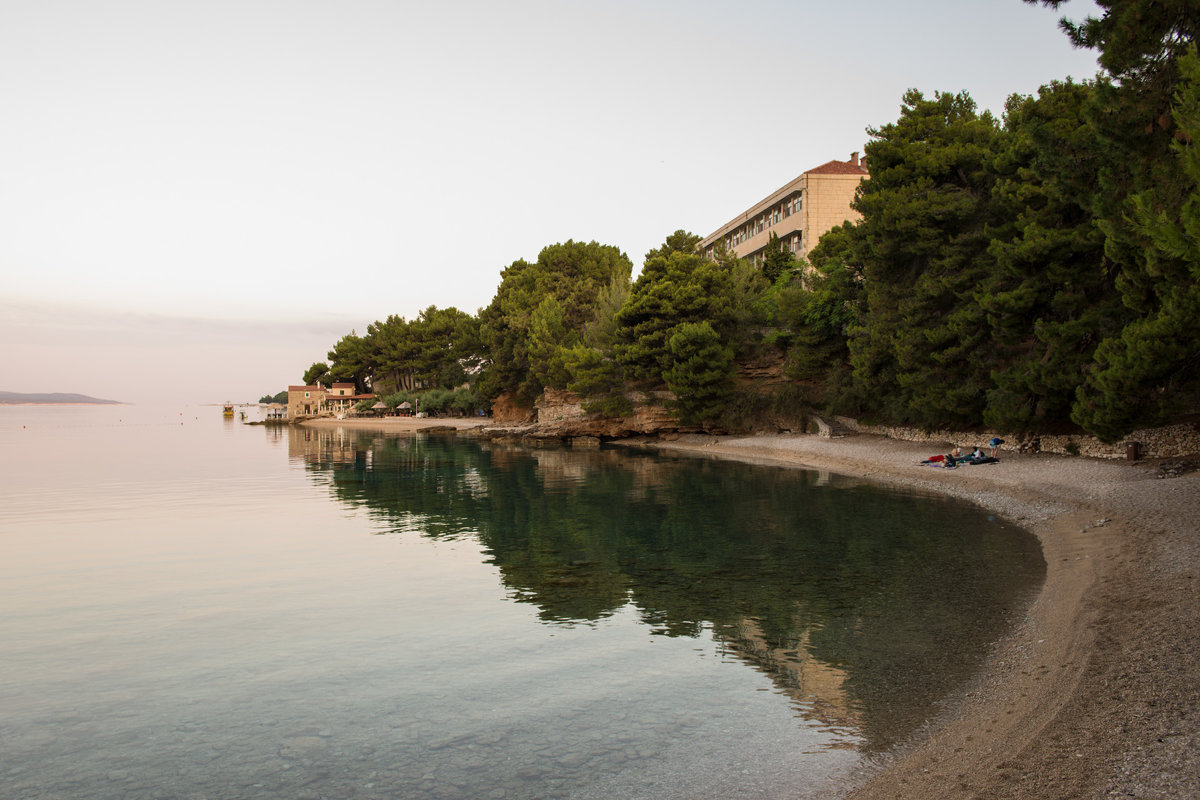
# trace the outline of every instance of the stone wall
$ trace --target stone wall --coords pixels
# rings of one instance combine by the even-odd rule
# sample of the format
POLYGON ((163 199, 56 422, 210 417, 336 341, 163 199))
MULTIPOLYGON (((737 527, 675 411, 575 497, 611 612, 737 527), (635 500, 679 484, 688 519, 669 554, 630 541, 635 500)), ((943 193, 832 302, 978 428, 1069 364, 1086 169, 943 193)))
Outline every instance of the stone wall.
POLYGON ((1158 428, 1137 430, 1118 443, 1106 444, 1091 435, 1030 435, 1020 436, 992 431, 966 432, 943 430, 927 432, 917 428, 865 425, 851 418, 837 417, 837 421, 843 428, 856 432, 874 434, 907 441, 954 445, 966 449, 978 446, 984 447, 990 438, 997 437, 1007 440, 1001 448, 1023 452, 1040 452, 1108 459, 1127 459, 1131 444, 1136 444, 1137 456, 1141 458, 1172 458, 1200 454, 1200 431, 1192 424, 1179 424, 1158 428))

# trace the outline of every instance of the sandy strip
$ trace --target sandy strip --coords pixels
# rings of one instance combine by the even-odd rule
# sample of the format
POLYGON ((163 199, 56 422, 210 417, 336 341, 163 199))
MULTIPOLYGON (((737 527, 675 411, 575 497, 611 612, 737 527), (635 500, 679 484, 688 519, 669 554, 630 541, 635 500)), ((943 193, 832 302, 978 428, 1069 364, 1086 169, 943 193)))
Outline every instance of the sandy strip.
POLYGON ((398 432, 408 432, 442 428, 453 428, 457 430, 480 428, 491 424, 490 418, 483 417, 445 418, 419 418, 411 416, 389 416, 380 418, 349 418, 340 420, 332 417, 324 417, 309 419, 298 424, 305 426, 354 428, 398 432))
POLYGON ((983 674, 961 697, 951 699, 950 710, 907 748, 863 774, 851 798, 1200 798, 1200 557, 1200 473, 1158 480, 1153 464, 1003 453, 999 464, 944 469, 918 465, 924 457, 950 449, 867 436, 824 439, 814 436, 773 435, 741 437, 684 437, 674 442, 652 442, 655 446, 750 461, 812 467, 964 498, 1029 528, 1040 538, 1047 563, 1047 581, 1022 625, 998 645, 983 674))

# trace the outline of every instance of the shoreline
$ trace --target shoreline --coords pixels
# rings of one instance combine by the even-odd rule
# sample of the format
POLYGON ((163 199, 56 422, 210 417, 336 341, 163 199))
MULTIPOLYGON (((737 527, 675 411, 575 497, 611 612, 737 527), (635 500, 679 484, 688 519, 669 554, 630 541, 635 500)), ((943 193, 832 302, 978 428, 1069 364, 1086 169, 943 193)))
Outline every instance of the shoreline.
POLYGON ((1195 570, 1200 560, 1200 472, 1159 480, 1151 464, 1000 452, 1000 464, 964 466, 951 470, 919 465, 922 459, 947 449, 863 434, 837 438, 782 434, 761 436, 682 436, 678 441, 632 440, 626 444, 718 457, 829 471, 967 500, 1031 530, 1040 540, 1047 565, 1046 581, 1021 622, 996 647, 980 675, 959 696, 948 698, 946 711, 899 751, 864 769, 850 788, 837 794, 854 800, 881 798, 1049 798, 1123 796, 1146 798, 1200 796, 1200 760, 1200 603, 1195 570))
MULTIPOLYGON (((920 461, 953 445, 907 442, 863 433, 829 439, 811 435, 713 436, 694 434, 671 440, 635 438, 610 442, 709 457, 830 471, 885 484, 951 496, 976 504, 1033 532, 1040 541, 1047 566, 1045 583, 1023 618, 997 646, 979 675, 956 696, 947 698, 945 711, 894 753, 864 767, 849 786, 842 785, 833 795, 850 800, 950 798, 1086 798, 1112 796, 1166 799, 1200 794, 1200 653, 1200 471, 1159 480, 1152 461, 1126 462, 1057 455, 999 452, 1000 463, 945 469, 920 465, 920 461)), ((488 419, 411 419, 315 420, 302 423, 395 431, 486 428, 488 419)))
POLYGON ((423 431, 445 429, 465 430, 485 427, 491 424, 491 417, 466 417, 426 418, 389 416, 380 418, 365 418, 357 417, 339 420, 333 417, 314 417, 295 424, 302 426, 327 427, 342 427, 362 429, 371 429, 398 432, 423 431))

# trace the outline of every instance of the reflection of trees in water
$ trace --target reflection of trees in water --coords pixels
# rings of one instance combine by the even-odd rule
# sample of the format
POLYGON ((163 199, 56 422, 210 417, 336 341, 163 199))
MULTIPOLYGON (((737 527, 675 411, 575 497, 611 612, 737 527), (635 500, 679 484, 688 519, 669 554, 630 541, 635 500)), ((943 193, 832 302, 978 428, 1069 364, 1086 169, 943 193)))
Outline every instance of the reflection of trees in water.
POLYGON ((514 599, 534 604, 547 623, 587 624, 632 604, 654 634, 695 637, 710 628, 729 653, 767 673, 807 717, 832 726, 859 729, 871 750, 890 746, 929 716, 936 702, 973 671, 1045 572, 1034 538, 983 518, 979 512, 942 499, 905 495, 809 472, 689 458, 673 459, 629 450, 504 447, 436 435, 400 437, 353 431, 293 428, 289 451, 326 479, 339 500, 367 508, 392 530, 437 537, 475 536, 482 542, 514 599))

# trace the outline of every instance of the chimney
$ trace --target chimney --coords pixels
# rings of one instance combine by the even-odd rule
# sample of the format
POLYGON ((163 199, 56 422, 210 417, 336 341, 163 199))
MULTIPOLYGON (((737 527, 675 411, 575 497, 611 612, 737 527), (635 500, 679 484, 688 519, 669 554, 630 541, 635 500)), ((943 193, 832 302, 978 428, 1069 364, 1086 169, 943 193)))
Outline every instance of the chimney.
POLYGON ((850 159, 850 163, 855 166, 859 166, 859 151, 855 151, 851 153, 850 159))

